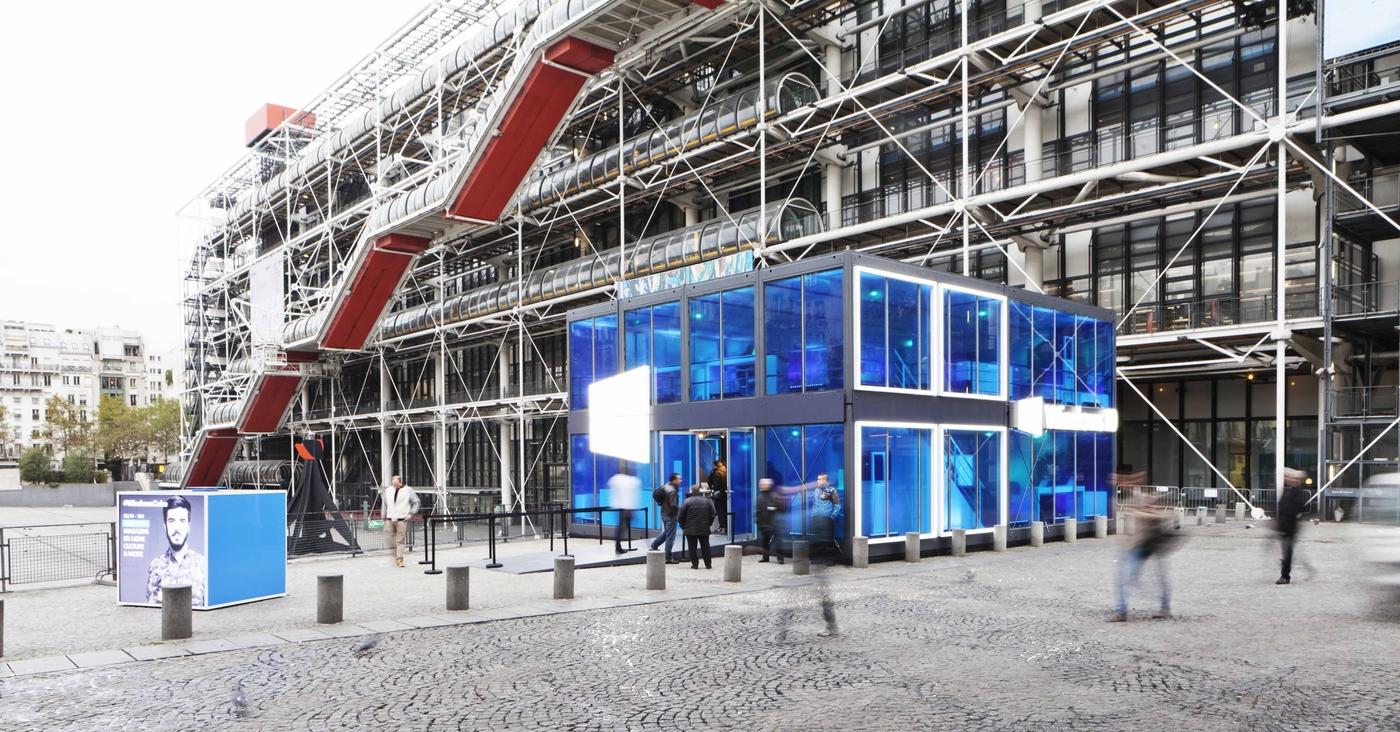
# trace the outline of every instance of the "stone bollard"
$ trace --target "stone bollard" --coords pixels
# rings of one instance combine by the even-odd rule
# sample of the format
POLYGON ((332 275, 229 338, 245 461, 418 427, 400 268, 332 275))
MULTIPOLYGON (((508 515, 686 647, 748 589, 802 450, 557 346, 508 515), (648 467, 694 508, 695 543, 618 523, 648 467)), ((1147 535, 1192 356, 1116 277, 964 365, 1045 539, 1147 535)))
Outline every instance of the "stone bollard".
POLYGON ((331 624, 343 622, 343 575, 336 575, 318 575, 317 580, 317 622, 321 624, 331 624))
POLYGON ((1234 505, 1234 518, 1238 521, 1244 521, 1246 517, 1246 504, 1242 502, 1236 502, 1234 505))
POLYGON ((1078 527, 1077 529, 1077 520, 1072 518, 1067 518, 1064 522, 1063 529, 1064 533, 1063 540, 1069 543, 1075 543, 1077 540, 1078 527))
POLYGON ((1206 524, 1206 515, 1207 511, 1205 507, 1199 506, 1195 508, 1196 518, 1196 525, 1200 526, 1206 524))
POLYGON ((966 556, 966 531, 963 529, 955 529, 952 531, 951 544, 951 555, 957 557, 962 557, 966 556))
POLYGON ((906 532, 905 537, 905 562, 917 562, 921 560, 921 535, 917 532, 906 532))
POLYGON ((575 558, 570 556, 560 556, 555 558, 554 565, 553 599, 574 599, 574 580, 575 558))
POLYGON ((724 559, 724 581, 729 582, 740 582, 742 575, 742 567, 743 547, 739 545, 731 544, 725 546, 724 559))
POLYGON ((1185 509, 1182 507, 1175 507, 1173 513, 1174 519, 1174 530, 1181 530, 1185 524, 1185 509))
POLYGON ((998 524, 994 526, 993 535, 993 552, 1003 552, 1007 551, 1008 541, 1008 527, 1004 524, 998 524))
POLYGON ((1121 535, 1126 535, 1126 517, 1121 514, 1115 517, 1115 533, 1121 535))
POLYGON ((1030 545, 1033 547, 1039 547, 1044 545, 1045 522, 1037 521, 1031 523, 1030 545))
POLYGON ((853 538, 852 545, 852 564, 853 568, 867 568, 869 565, 869 538, 864 536, 858 536, 853 538))
POLYGON ((469 610, 469 573, 470 567, 466 565, 458 565, 446 567, 446 609, 450 611, 455 610, 469 610))
POLYGON ((1225 503, 1221 502, 1216 504, 1215 509, 1215 518, 1214 522, 1217 524, 1222 524, 1226 523, 1226 508, 1225 503))
POLYGON ((172 640, 192 638, 192 590, 189 585, 163 586, 161 592, 161 640, 172 640))
POLYGON ((1094 534, 1095 538, 1102 539, 1108 537, 1108 517, 1102 514, 1094 516, 1094 534))
POLYGON ((666 571, 665 552, 661 550, 651 550, 647 552, 646 565, 646 590, 666 590, 666 571))
POLYGON ((1127 535, 1135 535, 1137 532, 1137 515, 1129 514, 1123 517, 1123 523, 1124 533, 1127 535))
POLYGON ((810 574, 810 546, 808 542, 804 541, 794 541, 792 544, 793 566, 793 575, 806 575, 810 574))

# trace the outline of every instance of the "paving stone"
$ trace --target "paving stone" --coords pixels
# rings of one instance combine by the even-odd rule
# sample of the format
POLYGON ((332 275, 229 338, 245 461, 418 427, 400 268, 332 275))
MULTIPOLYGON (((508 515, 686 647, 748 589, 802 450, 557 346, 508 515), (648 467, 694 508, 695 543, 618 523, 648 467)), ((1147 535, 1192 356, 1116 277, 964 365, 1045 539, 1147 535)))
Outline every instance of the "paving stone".
POLYGON ((191 641, 186 641, 181 644, 190 654, 197 655, 223 651, 233 650, 237 647, 228 640, 220 638, 191 641))
POLYGON ((273 633, 252 633, 232 636, 223 639, 230 643, 234 649, 261 647, 279 645, 289 642, 273 633))
POLYGON ((95 651, 69 655, 69 659, 79 668, 85 668, 131 662, 135 660, 132 656, 121 650, 112 650, 108 651, 95 651))
POLYGON ((75 664, 66 656, 56 656, 14 661, 7 662, 11 671, 16 676, 75 669, 75 664))
POLYGON ((455 622, 446 618, 441 618, 434 616, 417 616, 410 618, 402 618, 398 622, 410 627, 417 628, 438 627, 455 624, 455 622))
POLYGON ((386 632, 411 629, 413 626, 407 624, 402 622, 390 620, 379 620, 375 621, 363 622, 360 625, 372 632, 386 632))
POLYGON ((155 645, 125 648, 121 649, 137 660, 152 660, 184 656, 189 655, 189 651, 179 645, 155 645))
POLYGON ((315 629, 329 637, 338 638, 352 637, 370 634, 376 631, 358 624, 340 623, 341 624, 322 625, 315 629))
POLYGON ((286 641, 296 643, 327 639, 334 637, 317 629, 304 628, 302 629, 297 629, 277 631, 274 635, 286 641))

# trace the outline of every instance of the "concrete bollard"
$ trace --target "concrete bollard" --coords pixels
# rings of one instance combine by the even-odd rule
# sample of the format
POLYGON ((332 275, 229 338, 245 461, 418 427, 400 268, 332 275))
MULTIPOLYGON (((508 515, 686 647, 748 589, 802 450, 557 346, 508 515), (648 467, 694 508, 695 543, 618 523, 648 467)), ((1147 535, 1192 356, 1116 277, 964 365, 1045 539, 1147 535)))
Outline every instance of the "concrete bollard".
POLYGON ((1205 507, 1199 506, 1195 508, 1196 518, 1196 525, 1200 526, 1206 524, 1206 515, 1207 511, 1205 507))
POLYGON ((1126 535, 1126 517, 1121 514, 1115 517, 1115 533, 1119 535, 1126 535))
POLYGON ((574 582, 575 558, 570 556, 555 557, 554 566, 553 599, 574 599, 574 582))
POLYGON ((867 568, 869 565, 869 538, 864 536, 858 536, 853 538, 852 545, 852 564, 853 568, 867 568))
POLYGON ((729 582, 740 582, 742 575, 742 567, 743 547, 738 545, 731 544, 725 546, 724 559, 724 581, 729 582))
POLYGON ((1075 543, 1077 540, 1078 527, 1077 529, 1077 520, 1072 518, 1067 518, 1064 522, 1063 529, 1064 533, 1063 540, 1069 543, 1075 543))
POLYGON ((917 532, 906 532, 905 537, 905 562, 917 562, 921 560, 921 535, 917 532))
POLYGON ((1043 546, 1045 529, 1045 522, 1037 521, 1031 523, 1030 546, 1037 547, 1043 546))
POLYGON ((1181 530, 1185 524, 1185 509, 1182 507, 1175 507, 1173 512, 1174 528, 1176 530, 1181 530))
POLYGON ((1008 527, 1004 524, 998 524, 994 526, 993 535, 993 552, 1003 552, 1007 551, 1008 541, 1008 527))
POLYGON ((952 556, 958 557, 962 557, 966 556, 966 531, 963 529, 955 529, 952 531, 951 544, 951 550, 952 556))
POLYGON ((1217 524, 1222 524, 1226 523, 1226 508, 1225 503, 1221 502, 1216 504, 1215 509, 1215 518, 1214 522, 1217 524))
POLYGON ((646 565, 646 590, 666 590, 666 571, 665 552, 661 550, 651 550, 647 552, 646 565))
POLYGON ((1108 537, 1108 517, 1105 515, 1096 515, 1094 518, 1094 534, 1095 538, 1102 539, 1108 537))
POLYGON ((161 640, 186 639, 192 637, 192 590, 189 585, 163 586, 161 592, 161 640))
POLYGON ((1128 535, 1135 535, 1137 532, 1137 515, 1129 514, 1123 517, 1124 534, 1128 535))
POLYGON ((321 624, 331 624, 343 622, 343 575, 336 575, 318 575, 317 580, 317 622, 321 624))
POLYGON ((810 574, 810 546, 808 542, 804 541, 795 541, 792 543, 793 565, 793 575, 806 575, 810 574))
POLYGON ((469 573, 470 567, 466 565, 459 565, 446 567, 446 609, 450 611, 455 610, 469 610, 469 573))
POLYGON ((1234 505, 1234 518, 1238 521, 1244 521, 1246 517, 1246 504, 1242 502, 1236 502, 1234 505))

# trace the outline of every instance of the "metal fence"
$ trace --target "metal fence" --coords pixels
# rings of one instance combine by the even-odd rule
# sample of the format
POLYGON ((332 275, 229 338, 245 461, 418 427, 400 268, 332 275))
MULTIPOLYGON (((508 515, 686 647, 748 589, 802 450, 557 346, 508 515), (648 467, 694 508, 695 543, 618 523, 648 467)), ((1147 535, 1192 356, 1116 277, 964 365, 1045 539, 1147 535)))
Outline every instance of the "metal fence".
POLYGON ((116 577, 116 523, 91 523, 87 524, 63 524, 0 528, 0 592, 8 591, 10 585, 30 584, 79 579, 94 579, 104 576, 116 577))
MULTIPOLYGON (((1132 499, 1140 501, 1145 499, 1159 506, 1176 507, 1193 510, 1199 507, 1211 510, 1222 504, 1233 510, 1234 503, 1241 502, 1241 497, 1228 487, 1213 488, 1209 487, 1174 486, 1125 486, 1118 486, 1115 500, 1117 508, 1132 499)), ((1249 489, 1242 491, 1250 504, 1263 510, 1267 516, 1273 516, 1277 507, 1276 489, 1249 489)))

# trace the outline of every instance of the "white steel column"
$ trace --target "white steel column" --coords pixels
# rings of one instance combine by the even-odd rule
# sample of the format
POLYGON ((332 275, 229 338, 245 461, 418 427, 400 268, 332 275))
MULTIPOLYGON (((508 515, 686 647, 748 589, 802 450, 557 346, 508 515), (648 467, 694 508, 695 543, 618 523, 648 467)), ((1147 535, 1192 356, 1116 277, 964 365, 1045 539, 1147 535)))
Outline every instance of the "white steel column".
POLYGON ((1287 182, 1286 119, 1287 95, 1287 36, 1288 0, 1278 0, 1278 27, 1276 40, 1278 52, 1276 118, 1273 134, 1277 147, 1276 266, 1276 290, 1275 377, 1276 381, 1275 408, 1275 453, 1274 458, 1276 499, 1280 496, 1284 483, 1286 436, 1286 374, 1285 359, 1287 344, 1285 339, 1287 314, 1285 292, 1286 285, 1287 217, 1286 204, 1287 182))
MULTIPOLYGON (((760 262, 767 241, 768 227, 766 215, 767 164, 766 160, 767 146, 766 142, 768 126, 767 120, 766 52, 765 48, 767 7, 760 4, 757 25, 758 47, 758 66, 757 123, 759 166, 759 204, 757 238, 755 254, 755 266, 760 262)), ((715 204, 724 210, 719 201, 715 204)))
POLYGON ((684 217, 684 224, 687 228, 700 222, 699 215, 699 210, 697 206, 691 205, 683 205, 682 209, 684 217))
MULTIPOLYGON (((440 339, 435 357, 435 388, 438 406, 437 417, 434 426, 434 470, 435 486, 440 492, 446 488, 447 482, 446 412, 443 406, 446 402, 445 395, 447 381, 446 376, 446 343, 440 339)), ((434 509, 446 509, 446 505, 434 509)))
MULTIPOLYGON (((1027 94, 1027 99, 1024 104, 1022 129, 1023 139, 1024 179, 1027 184, 1041 181, 1043 173, 1042 161, 1043 145, 1042 120, 1042 107, 1033 95, 1036 89, 1028 85, 1022 88, 1027 94)), ((1042 290, 1044 282, 1043 271, 1044 247, 1031 244, 1023 240, 1019 242, 1024 257, 1024 273, 1028 281, 1028 289, 1042 290)))
POLYGON ((380 384, 380 444, 381 448, 380 465, 380 488, 387 486, 394 472, 393 455, 394 440, 390 425, 392 419, 385 414, 389 408, 389 395, 393 387, 391 383, 388 367, 381 350, 377 361, 379 370, 380 384))
POLYGON ((960 10, 960 46, 964 54, 961 59, 961 95, 960 118, 961 165, 960 180, 957 190, 954 206, 961 219, 962 237, 962 262, 961 275, 970 276, 970 254, 971 214, 966 208, 966 202, 971 196, 971 179, 969 155, 969 138, 970 134, 969 113, 969 73, 970 57, 967 52, 968 42, 968 14, 970 7, 970 0, 962 0, 960 10))
MULTIPOLYGON (((835 162, 827 162, 824 166, 824 195, 827 208, 828 229, 838 228, 842 222, 841 204, 842 196, 842 166, 835 162)), ((842 47, 834 43, 826 43, 823 47, 824 52, 823 63, 827 86, 827 96, 831 96, 841 91, 842 65, 842 47)), ((832 39, 838 38, 841 29, 839 23, 834 23, 826 27, 827 35, 832 39)), ((831 159, 837 160, 842 151, 836 147, 830 147, 831 159)))

